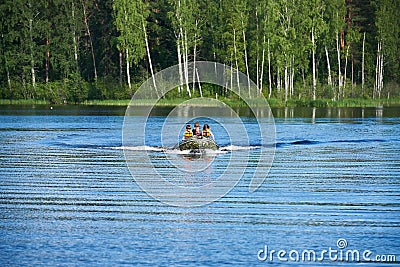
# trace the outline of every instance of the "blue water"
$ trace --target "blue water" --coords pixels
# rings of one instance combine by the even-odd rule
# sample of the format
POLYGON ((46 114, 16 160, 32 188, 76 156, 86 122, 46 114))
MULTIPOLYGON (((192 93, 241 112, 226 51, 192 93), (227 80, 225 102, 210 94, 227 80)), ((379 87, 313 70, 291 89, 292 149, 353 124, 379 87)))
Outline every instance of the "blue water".
MULTIPOLYGON (((258 259, 259 252, 267 246, 269 251, 314 250, 319 253, 330 248, 346 253, 347 249, 373 252, 369 257, 395 255, 398 264, 400 260, 400 112, 398 108, 369 109, 309 109, 273 110, 276 117, 276 153, 269 175, 261 187, 253 193, 249 193, 248 188, 251 177, 251 165, 234 189, 221 199, 205 206, 190 208, 169 206, 150 197, 137 186, 127 167, 121 141, 124 109, 120 108, 90 107, 81 108, 64 106, 55 108, 22 106, 16 107, 1 106, 0 114, 0 265, 5 266, 105 266, 133 265, 150 266, 232 266, 316 264, 312 261, 279 260, 276 253, 264 261, 258 259), (339 249, 336 242, 343 237, 347 242, 347 248, 339 249)), ((213 157, 211 178, 227 166, 223 163, 235 153, 242 153, 234 150, 213 157)), ((148 153, 159 163, 166 162, 165 155, 156 150, 148 153)), ((163 117, 162 110, 148 122, 159 128, 163 117)), ((250 155, 258 153, 258 140, 250 138, 250 155)), ((254 118, 242 117, 247 130, 256 126, 254 118)), ((159 172, 170 173, 168 164, 158 164, 159 172)), ((338 261, 324 257, 324 265, 336 265, 338 261)))

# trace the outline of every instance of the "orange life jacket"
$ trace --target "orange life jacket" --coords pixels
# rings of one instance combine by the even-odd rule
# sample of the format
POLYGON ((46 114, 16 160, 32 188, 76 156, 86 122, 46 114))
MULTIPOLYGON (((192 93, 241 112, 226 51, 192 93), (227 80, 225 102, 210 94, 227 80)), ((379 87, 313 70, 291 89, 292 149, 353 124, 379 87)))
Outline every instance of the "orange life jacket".
POLYGON ((204 130, 203 129, 202 135, 205 137, 210 137, 211 135, 211 131, 208 129, 204 130))
POLYGON ((184 133, 184 137, 187 138, 189 138, 193 136, 193 134, 192 130, 190 130, 186 129, 184 133))

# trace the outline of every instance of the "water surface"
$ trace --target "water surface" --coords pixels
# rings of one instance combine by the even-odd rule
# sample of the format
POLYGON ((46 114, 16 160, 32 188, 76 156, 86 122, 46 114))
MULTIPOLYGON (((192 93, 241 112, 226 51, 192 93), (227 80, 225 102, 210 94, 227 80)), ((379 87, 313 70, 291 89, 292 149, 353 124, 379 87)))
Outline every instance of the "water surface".
MULTIPOLYGON (((400 112, 398 108, 334 109, 273 109, 276 120, 276 154, 270 173, 261 188, 253 193, 247 192, 253 167, 250 162, 246 172, 235 188, 220 200, 205 206, 191 208, 173 207, 153 199, 136 185, 127 167, 121 145, 121 136, 124 108, 106 107, 34 106, 0 106, 0 261, 3 266, 37 265, 42 266, 107 266, 130 265, 155 266, 220 266, 225 265, 246 266, 271 264, 280 265, 298 265, 303 262, 282 262, 276 258, 263 262, 257 259, 257 253, 267 245, 270 250, 312 250, 338 249, 336 242, 341 238, 346 239, 348 246, 344 249, 370 250, 376 255, 396 255, 399 261, 400 237, 400 112)), ((189 180, 178 180, 186 185, 207 182, 224 169, 226 160, 238 151, 229 151, 215 157, 211 164, 211 170, 201 176, 188 176, 189 180)), ((150 154, 158 163, 159 172, 171 173, 164 154, 151 150, 150 154)), ((149 120, 155 127, 160 126, 165 110, 160 110, 149 120)), ((256 121, 244 111, 242 118, 247 129, 253 129, 256 121)), ((258 147, 257 140, 250 138, 250 146, 258 147)), ((231 145, 219 139, 223 147, 231 145)), ((336 263, 327 259, 327 265, 336 263)), ((250 151, 256 156, 257 148, 250 151)))

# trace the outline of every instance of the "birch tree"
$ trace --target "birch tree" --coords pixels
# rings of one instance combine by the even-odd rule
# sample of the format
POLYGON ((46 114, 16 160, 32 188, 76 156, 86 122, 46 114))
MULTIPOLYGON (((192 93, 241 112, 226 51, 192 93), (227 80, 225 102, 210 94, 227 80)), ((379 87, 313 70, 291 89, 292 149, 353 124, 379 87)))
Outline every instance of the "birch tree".
POLYGON ((250 7, 249 8, 248 18, 253 18, 253 21, 247 21, 250 29, 249 48, 249 59, 252 61, 248 64, 252 74, 255 72, 255 79, 257 86, 259 89, 259 94, 262 94, 263 88, 266 61, 268 61, 268 68, 269 96, 272 92, 271 82, 271 59, 269 47, 270 38, 273 32, 274 27, 271 27, 272 20, 271 15, 272 13, 268 3, 272 2, 268 0, 263 0, 256 2, 249 2, 250 7), (255 60, 255 66, 250 63, 254 63, 255 60))
POLYGON ((36 83, 35 64, 35 59, 34 52, 35 48, 34 35, 34 20, 37 15, 36 12, 37 12, 35 8, 33 7, 32 2, 33 1, 28 1, 28 10, 30 11, 27 20, 28 18, 28 25, 29 39, 30 57, 32 85, 35 91, 36 89, 36 83))
POLYGON ((248 42, 246 39, 248 24, 248 18, 249 14, 248 5, 247 1, 236 0, 232 1, 225 1, 224 4, 227 10, 226 14, 226 18, 227 22, 225 32, 223 36, 226 45, 226 49, 230 52, 231 61, 231 65, 235 67, 236 71, 236 81, 238 88, 240 94, 240 90, 241 92, 239 77, 239 71, 242 71, 246 73, 248 78, 247 82, 248 86, 248 94, 250 97, 250 76, 248 54, 248 42))
POLYGON ((278 6, 276 2, 268 0, 267 5, 267 12, 264 19, 265 25, 265 30, 267 33, 267 49, 268 71, 268 79, 269 93, 268 95, 270 99, 272 96, 273 72, 272 65, 272 59, 277 57, 273 54, 278 41, 278 39, 274 33, 274 29, 279 28, 279 13, 274 11, 277 10, 278 6))
POLYGON ((291 85, 294 84, 290 82, 293 65, 293 61, 295 42, 295 35, 296 31, 294 27, 294 18, 296 10, 294 3, 294 1, 288 0, 278 0, 277 3, 277 13, 279 16, 279 25, 276 30, 277 34, 276 38, 277 42, 277 49, 281 50, 281 54, 277 58, 277 66, 279 74, 277 83, 281 85, 280 75, 283 71, 284 79, 284 99, 286 103, 289 97, 289 92, 292 91, 291 85))
POLYGON ((340 34, 344 28, 345 24, 344 17, 346 12, 345 5, 345 0, 325 0, 326 11, 324 13, 324 19, 327 23, 327 28, 324 33, 323 42, 325 51, 328 73, 328 85, 331 81, 333 92, 332 91, 333 96, 332 99, 337 100, 342 93, 342 86, 343 80, 342 76, 341 51, 341 45, 340 34), (329 51, 336 53, 336 66, 331 66, 331 62, 329 56, 329 51), (334 67, 336 68, 336 83, 333 81, 334 67))
POLYGON ((138 3, 142 0, 115 0, 113 4, 114 15, 115 21, 115 25, 120 35, 117 38, 118 41, 117 48, 125 52, 126 67, 127 83, 130 90, 132 87, 131 83, 130 68, 131 64, 133 63, 137 65, 142 58, 146 55, 146 50, 145 37, 143 29, 143 21, 140 14, 141 10, 138 7, 138 3))
POLYGON ((342 97, 345 97, 345 91, 347 83, 348 60, 350 55, 352 46, 355 46, 355 43, 359 42, 361 37, 361 35, 358 28, 354 25, 351 25, 346 34, 345 43, 345 64, 344 68, 343 85, 344 89, 343 92, 342 97))
POLYGON ((323 14, 325 10, 325 6, 323 1, 317 0, 308 0, 304 1, 301 1, 301 5, 299 2, 302 11, 301 21, 302 28, 306 30, 309 34, 309 39, 311 43, 311 52, 312 74, 312 99, 316 100, 317 89, 316 64, 316 55, 317 43, 322 33, 325 29, 325 23, 323 19, 323 14))
MULTIPOLYGON (((197 47, 197 42, 200 37, 199 22, 198 16, 196 15, 199 11, 197 2, 194 0, 170 0, 170 3, 174 11, 170 15, 175 34, 178 61, 179 67, 178 65, 180 80, 180 84, 184 84, 189 97, 193 96, 188 83, 194 83, 195 75, 194 69, 192 71, 192 81, 189 80, 189 65, 190 55, 193 55, 194 61, 197 47)), ((182 87, 178 86, 178 91, 180 91, 182 87)))

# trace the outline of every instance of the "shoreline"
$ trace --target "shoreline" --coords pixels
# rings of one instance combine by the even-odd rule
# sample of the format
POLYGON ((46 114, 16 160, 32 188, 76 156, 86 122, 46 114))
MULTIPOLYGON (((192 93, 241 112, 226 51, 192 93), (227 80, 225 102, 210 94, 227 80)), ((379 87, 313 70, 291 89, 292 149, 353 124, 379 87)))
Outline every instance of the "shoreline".
MULTIPOLYGON (((277 99, 267 99, 270 108, 283 108, 287 107, 294 108, 298 107, 323 108, 334 108, 357 107, 361 108, 366 107, 374 107, 378 108, 382 107, 400 107, 400 99, 369 99, 349 98, 344 100, 335 101, 322 99, 313 101, 311 100, 288 100, 287 102, 277 99)), ((44 100, 32 100, 34 99, 26 100, 22 99, 18 100, 14 100, 0 99, 0 105, 53 105, 57 106, 61 105, 90 106, 128 106, 131 101, 130 99, 120 100, 88 100, 78 103, 63 103, 65 104, 54 103, 44 100)), ((160 107, 175 107, 190 99, 160 99, 155 106, 160 107)), ((227 105, 235 108, 246 107, 245 103, 239 100, 219 99, 227 105)), ((188 106, 209 107, 215 107, 215 104, 211 104, 209 100, 206 97, 204 100, 200 99, 196 102, 192 103, 188 106)), ((149 106, 149 102, 145 101, 130 104, 136 106, 149 106)))

